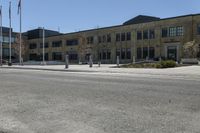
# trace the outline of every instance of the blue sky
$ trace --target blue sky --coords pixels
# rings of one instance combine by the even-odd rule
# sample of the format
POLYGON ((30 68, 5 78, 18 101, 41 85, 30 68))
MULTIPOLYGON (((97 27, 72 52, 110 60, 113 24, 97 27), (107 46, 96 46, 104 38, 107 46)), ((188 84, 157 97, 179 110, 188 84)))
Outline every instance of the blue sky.
MULTIPOLYGON (((23 31, 25 31, 36 28, 40 27, 44 27, 49 29, 56 30, 60 29, 61 32, 65 33, 77 31, 81 30, 92 29, 98 27, 104 27, 108 26, 119 25, 128 20, 140 14, 144 15, 148 15, 155 16, 163 18, 176 16, 189 14, 193 14, 200 13, 200 0, 23 0, 23 31)), ((19 31, 19 17, 17 14, 17 10, 18 0, 12 0, 12 26, 14 29, 14 31, 19 31)), ((9 26, 8 13, 8 8, 9 0, 0 0, 0 3, 3 7, 3 26, 9 26)))

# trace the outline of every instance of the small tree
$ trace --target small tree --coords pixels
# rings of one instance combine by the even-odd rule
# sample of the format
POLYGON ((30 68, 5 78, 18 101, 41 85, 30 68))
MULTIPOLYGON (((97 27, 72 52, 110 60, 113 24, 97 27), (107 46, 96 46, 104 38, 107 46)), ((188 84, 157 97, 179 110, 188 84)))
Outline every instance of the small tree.
POLYGON ((86 41, 85 37, 81 36, 79 36, 81 42, 78 47, 78 50, 80 54, 79 57, 80 55, 79 60, 80 61, 85 61, 85 55, 86 55, 92 52, 92 49, 90 45, 87 45, 87 39, 86 41))
POLYGON ((183 51, 184 55, 183 54, 184 58, 196 58, 197 56, 198 51, 197 50, 197 43, 196 45, 195 41, 193 41, 185 43, 183 47, 183 51))
MULTIPOLYGON (((15 54, 14 52, 15 56, 18 56, 15 58, 19 59, 20 51, 20 34, 18 34, 17 33, 16 38, 12 46, 14 48, 15 54)), ((21 57, 24 58, 26 54, 26 47, 23 35, 22 37, 21 44, 21 57)))

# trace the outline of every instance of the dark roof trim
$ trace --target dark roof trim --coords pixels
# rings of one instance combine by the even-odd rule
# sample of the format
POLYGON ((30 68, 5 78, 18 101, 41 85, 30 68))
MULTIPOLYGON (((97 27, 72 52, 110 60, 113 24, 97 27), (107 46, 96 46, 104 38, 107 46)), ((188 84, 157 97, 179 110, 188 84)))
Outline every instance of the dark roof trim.
MULTIPOLYGON (((84 30, 82 31, 74 32, 61 34, 59 35, 51 36, 49 37, 54 37, 58 36, 67 35, 80 33, 93 31, 98 30, 108 29, 111 28, 115 28, 123 26, 128 26, 126 25, 116 25, 114 26, 106 27, 95 29, 84 30)), ((157 20, 157 22, 159 21, 173 19, 187 17, 188 17, 192 16, 190 17, 195 16, 200 16, 200 14, 188 14, 190 15, 185 15, 173 17, 165 18, 157 20)), ((149 22, 142 22, 145 23, 151 23, 149 22)), ((137 24, 141 24, 143 23, 139 23, 137 24)), ((156 21, 152 21, 155 22, 156 22, 156 21)), ((47 38, 49 38, 48 36, 47 38)))

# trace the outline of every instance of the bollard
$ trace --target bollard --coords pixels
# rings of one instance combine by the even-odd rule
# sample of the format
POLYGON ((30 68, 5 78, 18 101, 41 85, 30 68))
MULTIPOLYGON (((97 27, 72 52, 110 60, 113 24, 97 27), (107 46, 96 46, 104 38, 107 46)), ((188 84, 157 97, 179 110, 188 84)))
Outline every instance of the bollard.
POLYGON ((90 54, 89 61, 89 67, 92 68, 93 66, 92 56, 90 54))
POLYGON ((117 67, 119 67, 119 56, 117 56, 117 67))
POLYGON ((69 67, 69 58, 67 54, 65 57, 65 68, 68 69, 69 67))
POLYGON ((101 62, 99 60, 98 64, 99 68, 101 66, 101 62))

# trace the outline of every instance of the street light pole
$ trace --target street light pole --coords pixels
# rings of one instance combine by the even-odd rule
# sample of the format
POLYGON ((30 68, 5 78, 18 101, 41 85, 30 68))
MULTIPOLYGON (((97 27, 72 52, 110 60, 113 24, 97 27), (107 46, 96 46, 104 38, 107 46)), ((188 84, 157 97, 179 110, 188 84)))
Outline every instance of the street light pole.
POLYGON ((45 65, 45 30, 43 26, 43 65, 45 65))
POLYGON ((2 50, 3 45, 2 47, 3 42, 3 38, 2 29, 2 6, 0 6, 0 66, 2 66, 2 62, 3 58, 2 55, 3 57, 2 50))
POLYGON ((22 2, 21 4, 22 0, 20 0, 20 3, 18 4, 20 4, 18 8, 19 8, 20 16, 20 40, 19 53, 19 62, 21 66, 22 64, 22 2))
POLYGON ((11 2, 10 0, 9 7, 9 23, 10 27, 9 32, 9 61, 8 65, 11 66, 12 64, 12 50, 11 43, 12 39, 11 41, 12 35, 11 31, 12 33, 11 25, 11 2))

